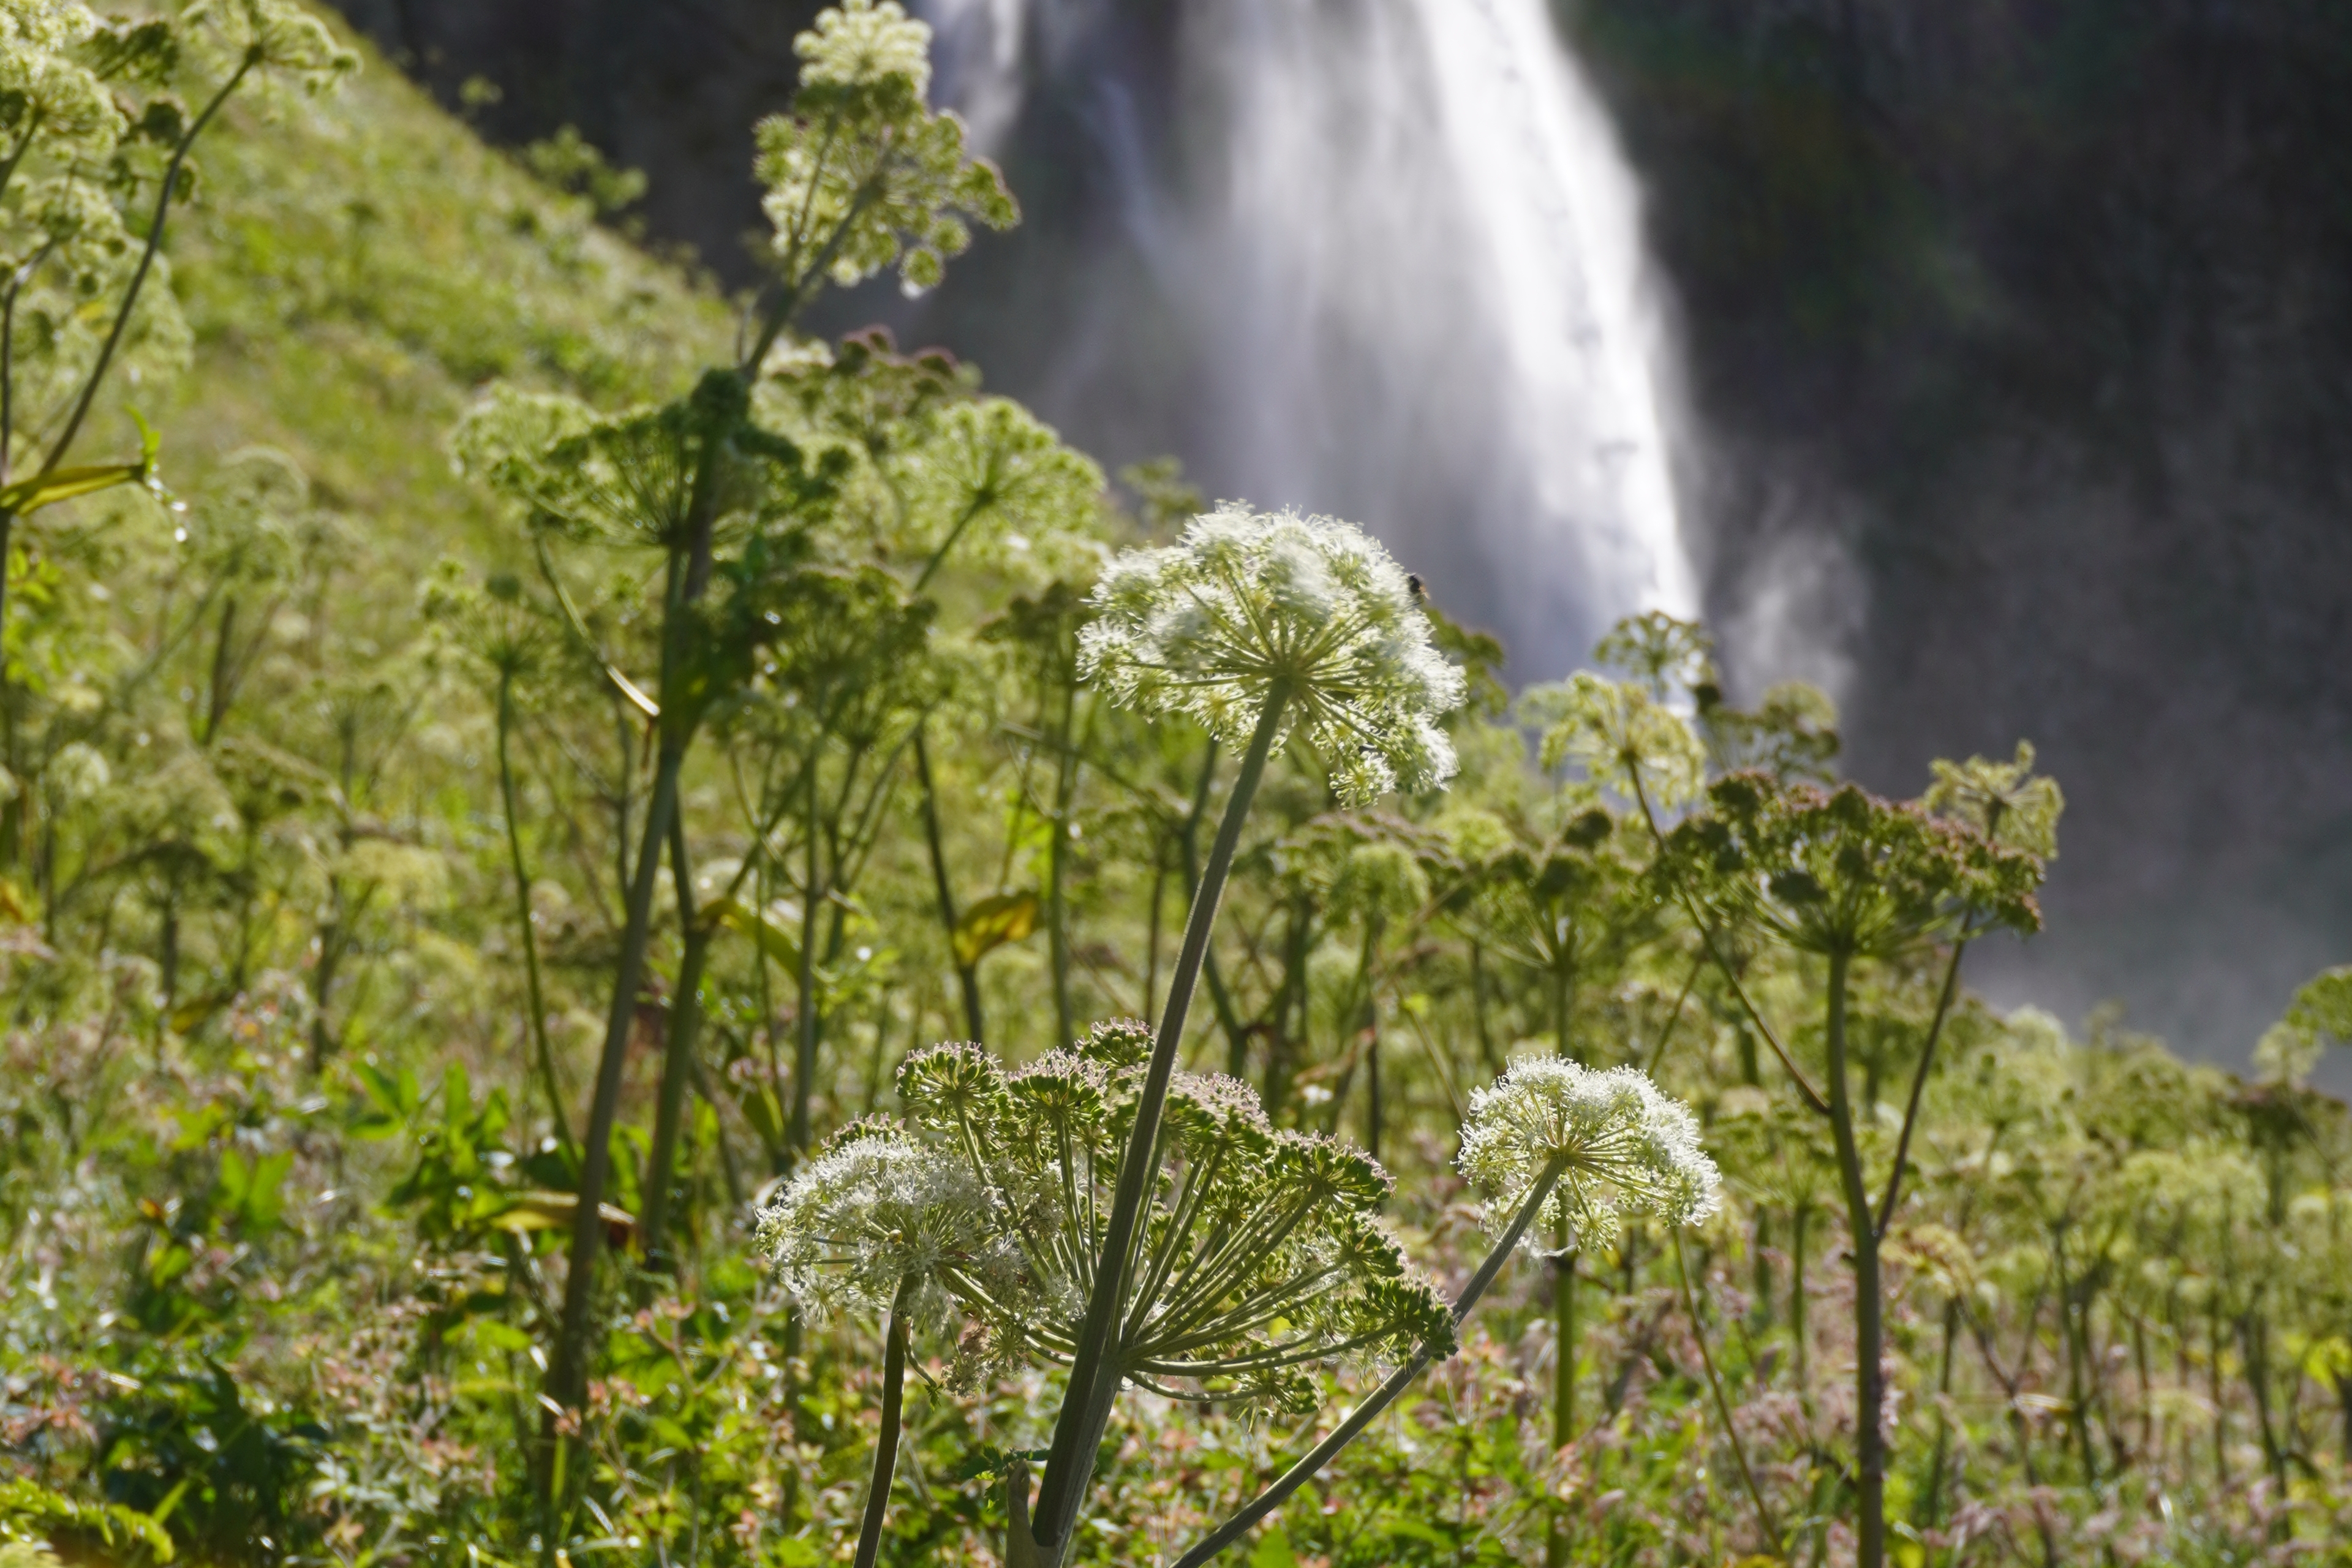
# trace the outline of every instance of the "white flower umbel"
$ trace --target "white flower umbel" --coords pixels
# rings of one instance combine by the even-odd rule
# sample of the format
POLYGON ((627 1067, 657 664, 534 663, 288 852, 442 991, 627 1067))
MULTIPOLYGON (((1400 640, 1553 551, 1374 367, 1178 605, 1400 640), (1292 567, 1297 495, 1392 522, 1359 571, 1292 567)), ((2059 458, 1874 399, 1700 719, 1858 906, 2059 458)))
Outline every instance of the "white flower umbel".
POLYGON ((1285 703, 1284 729, 1298 724, 1328 761, 1337 792, 1353 805, 1394 789, 1423 790, 1443 784, 1456 771, 1454 749, 1434 721, 1465 700, 1465 678, 1438 654, 1406 576, 1384 548, 1349 522, 1286 511, 1261 513, 1230 501, 1191 523, 1178 545, 1123 554, 1106 573, 1093 597, 1100 616, 1080 637, 1082 673, 1124 707, 1193 718, 1228 745, 1245 742, 1272 700, 1285 703))
POLYGON ((908 1279, 918 1279, 917 1316, 935 1317, 947 1300, 937 1288, 948 1273, 988 1275, 1003 1266, 1004 1250, 987 1189, 963 1161, 897 1131, 857 1129, 811 1161, 760 1217, 758 1238, 779 1279, 800 1302, 831 1310, 877 1313, 890 1310, 908 1279))
POLYGON ((1490 1231, 1498 1232, 1517 1214, 1530 1187, 1557 1163, 1559 1179, 1538 1216, 1546 1229, 1564 1223, 1582 1242, 1606 1241, 1616 1234, 1621 1208, 1650 1213, 1674 1225, 1704 1218, 1717 1207, 1719 1172, 1700 1146, 1697 1121, 1686 1107, 1659 1091, 1646 1075, 1632 1067, 1596 1071, 1554 1057, 1516 1062, 1496 1083, 1473 1094, 1457 1163, 1465 1175, 1490 1198, 1486 1214, 1490 1231))
POLYGON ((940 1315, 949 1300, 944 1286, 986 1295, 985 1279, 999 1286, 1011 1267, 1010 1250, 998 1239, 996 1208, 983 1183, 959 1159, 910 1136, 894 1122, 871 1121, 845 1129, 791 1183, 760 1218, 759 1241, 782 1283, 802 1301, 835 1308, 887 1311, 880 1427, 853 1568, 876 1568, 900 1435, 909 1323, 940 1315))

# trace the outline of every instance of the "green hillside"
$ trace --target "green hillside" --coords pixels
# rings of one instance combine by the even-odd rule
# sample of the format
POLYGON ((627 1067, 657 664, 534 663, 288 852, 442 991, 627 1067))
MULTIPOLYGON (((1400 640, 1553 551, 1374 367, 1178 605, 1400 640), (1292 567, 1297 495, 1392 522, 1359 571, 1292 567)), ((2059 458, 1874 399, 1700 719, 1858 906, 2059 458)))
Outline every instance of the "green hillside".
POLYGON ((341 507, 381 523, 385 544, 421 552, 484 543, 491 512, 481 492, 452 476, 446 441, 467 399, 494 377, 568 389, 604 405, 655 399, 677 393, 703 363, 720 357, 732 321, 722 301, 596 224, 589 200, 553 190, 492 150, 353 37, 364 67, 332 95, 268 106, 234 105, 217 137, 201 145, 202 195, 171 240, 176 282, 195 338, 195 363, 167 405, 170 469, 200 472, 210 459, 246 444, 266 443, 293 455, 341 507))

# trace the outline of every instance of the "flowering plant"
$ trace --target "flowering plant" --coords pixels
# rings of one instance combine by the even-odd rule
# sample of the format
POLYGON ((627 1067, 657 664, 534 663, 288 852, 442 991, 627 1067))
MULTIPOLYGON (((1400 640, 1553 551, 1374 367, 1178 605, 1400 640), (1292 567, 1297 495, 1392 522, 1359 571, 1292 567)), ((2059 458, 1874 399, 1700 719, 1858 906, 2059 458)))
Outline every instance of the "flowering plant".
POLYGON ((1106 573, 1094 595, 1100 616, 1081 636, 1081 670, 1124 706, 1192 718, 1229 745, 1247 742, 1255 726, 1272 721, 1278 740, 1295 722, 1331 762, 1334 788, 1345 803, 1360 804, 1395 788, 1423 790, 1441 785, 1456 771, 1454 748, 1434 720, 1465 700, 1465 677, 1437 653, 1408 578, 1383 548, 1348 522, 1285 511, 1262 514, 1232 501, 1192 521, 1177 546, 1122 555, 1106 573))

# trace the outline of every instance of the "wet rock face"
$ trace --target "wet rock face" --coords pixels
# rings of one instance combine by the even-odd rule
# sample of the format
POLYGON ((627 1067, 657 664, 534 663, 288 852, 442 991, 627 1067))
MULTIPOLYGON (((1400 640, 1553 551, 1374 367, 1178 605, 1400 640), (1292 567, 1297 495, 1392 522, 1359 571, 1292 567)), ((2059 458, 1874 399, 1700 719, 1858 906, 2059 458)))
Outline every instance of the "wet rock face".
POLYGON ((2137 1020, 2213 1058, 2237 1062, 2300 973, 2352 956, 2352 452, 2341 435, 2352 407, 2352 21, 2323 5, 1810 0, 1762 8, 1732 0, 1590 0, 1576 9, 1576 37, 1648 183, 1652 242, 1679 293, 1690 379, 1711 454, 1702 497, 1712 613, 1751 657, 1843 668, 1853 768, 1875 786, 1914 789, 1926 757, 2036 739, 2071 800, 2042 943, 1988 968, 2063 1006, 2123 996, 2137 1020), (1805 645, 1805 620, 1843 634, 1843 659, 1805 645))
MULTIPOLYGON (((2071 799, 2042 942, 1976 960, 1998 994, 2033 995, 2070 1016, 2111 994, 2186 1049, 2235 1063, 2300 976, 2352 956, 2352 13, 2312 0, 1557 0, 1645 186, 1647 235, 1672 289, 1697 439, 1681 481, 1710 608, 1741 685, 1801 674, 1839 688, 1856 773, 1876 788, 1916 791, 1928 758, 2035 741, 2071 799)), ((495 138, 520 142, 570 123, 652 180, 646 221, 739 283, 758 213, 746 173, 751 121, 782 104, 813 0, 343 0, 350 15, 454 107, 469 77, 497 82, 504 96, 469 112, 495 138)), ((1184 443, 1159 412, 1183 390, 1150 291, 1103 153, 1102 73, 1081 61, 1034 96, 1002 151, 1029 220, 1010 238, 984 242, 920 315, 879 294, 844 307, 956 346, 1115 462, 1184 443), (1075 384, 1054 337, 1088 300, 1117 296, 1124 334, 1100 352, 1150 369, 1131 384, 1075 384)), ((1150 89, 1177 3, 1134 4, 1125 61, 1145 157, 1160 156, 1170 107, 1150 89)))

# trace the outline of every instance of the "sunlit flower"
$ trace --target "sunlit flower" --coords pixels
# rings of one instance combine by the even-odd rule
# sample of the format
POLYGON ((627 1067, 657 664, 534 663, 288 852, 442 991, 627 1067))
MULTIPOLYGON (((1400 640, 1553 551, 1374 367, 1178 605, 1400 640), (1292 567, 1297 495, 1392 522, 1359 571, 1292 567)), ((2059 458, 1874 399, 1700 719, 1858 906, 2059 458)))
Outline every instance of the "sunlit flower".
POLYGON ((1589 672, 1580 672, 1562 684, 1531 689, 1523 700, 1523 711, 1544 727, 1540 757, 1548 769, 1571 760, 1596 782, 1646 799, 1654 807, 1676 806, 1697 794, 1705 773, 1706 752, 1688 724, 1638 684, 1614 682, 1589 672))
POLYGON ((1490 1232, 1502 1233, 1546 1168, 1559 1163, 1559 1180, 1527 1235, 1564 1224, 1583 1242, 1606 1241, 1618 1231, 1621 1209, 1653 1214, 1669 1224, 1689 1223, 1712 1214, 1717 1205, 1718 1169, 1700 1146, 1697 1122, 1686 1107, 1659 1091, 1646 1074, 1629 1067, 1594 1071, 1560 1058, 1536 1058, 1517 1062, 1496 1083, 1473 1094, 1457 1163, 1465 1176, 1490 1198, 1485 1213, 1490 1232))
POLYGON ((794 40, 804 67, 793 113, 762 121, 755 132, 764 208, 774 226, 773 255, 789 288, 805 298, 821 278, 845 287, 896 263, 908 285, 919 290, 937 285, 946 261, 969 245, 967 218, 1001 229, 1014 222, 1018 213, 994 166, 969 158, 961 121, 927 108, 929 28, 890 0, 847 0, 820 14, 815 27, 794 40))
POLYGON ((1352 805, 1400 787, 1418 791, 1442 785, 1456 770, 1454 748, 1434 720, 1465 700, 1465 677, 1438 654, 1406 576, 1381 546, 1348 522, 1287 511, 1261 513, 1230 501, 1192 522, 1176 546, 1124 554, 1107 571, 1093 597, 1099 616, 1080 634, 1081 672, 1124 707, 1192 718, 1230 745, 1246 743, 1273 695, 1285 699, 1284 731, 1296 722, 1329 761, 1338 794, 1352 805))
POLYGON ((991 1196, 965 1163, 898 1131, 871 1122, 852 1127, 805 1166, 760 1217, 758 1237, 780 1280, 799 1300, 837 1310, 887 1311, 904 1280, 914 1276, 925 1282, 917 1314, 935 1318, 945 1302, 938 1289, 951 1273, 982 1277, 1002 1273, 1007 1260, 991 1196))
POLYGON ((842 4, 819 14, 814 27, 797 36, 793 47, 803 62, 801 79, 803 86, 857 87, 875 85, 892 76, 904 77, 918 96, 927 91, 930 77, 929 25, 908 16, 901 6, 890 0, 844 0, 842 4))

